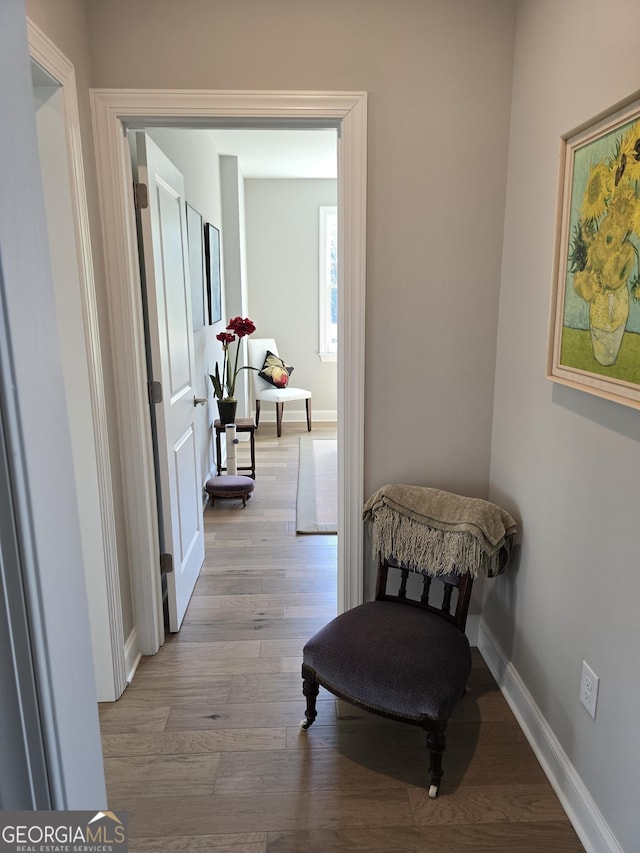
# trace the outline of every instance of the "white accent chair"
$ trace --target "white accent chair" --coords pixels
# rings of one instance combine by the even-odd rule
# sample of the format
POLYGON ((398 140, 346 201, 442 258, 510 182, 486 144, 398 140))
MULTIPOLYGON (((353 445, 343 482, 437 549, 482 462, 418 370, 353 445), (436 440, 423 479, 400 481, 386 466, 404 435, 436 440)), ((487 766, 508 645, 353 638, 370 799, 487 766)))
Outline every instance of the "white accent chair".
POLYGON ((257 372, 262 369, 266 357, 267 349, 275 355, 279 355, 275 339, 269 338, 248 338, 248 360, 251 367, 257 369, 251 371, 255 396, 256 416, 256 429, 259 425, 261 401, 274 402, 276 406, 276 414, 277 436, 281 438, 284 403, 305 399, 306 410, 307 428, 311 432, 311 391, 291 386, 281 389, 275 387, 260 377, 257 372))

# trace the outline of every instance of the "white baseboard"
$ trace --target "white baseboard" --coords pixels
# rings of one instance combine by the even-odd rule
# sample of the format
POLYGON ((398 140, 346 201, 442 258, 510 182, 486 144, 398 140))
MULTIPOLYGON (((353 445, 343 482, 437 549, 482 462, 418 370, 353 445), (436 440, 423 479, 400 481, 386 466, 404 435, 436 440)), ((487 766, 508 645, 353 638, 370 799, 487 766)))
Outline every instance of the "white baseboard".
POLYGON ((483 622, 479 622, 478 647, 558 797, 583 845, 588 853, 624 853, 597 806, 514 666, 503 657, 495 639, 483 622))
POLYGON ((131 632, 126 642, 124 651, 125 655, 125 668, 127 684, 131 683, 138 665, 141 659, 141 655, 138 649, 137 634, 135 627, 131 632))
MULTIPOLYGON (((312 424, 315 422, 337 422, 337 410, 316 410, 312 409, 312 424)), ((296 410, 285 407, 283 419, 283 425, 287 422, 306 422, 306 413, 305 409, 296 410)), ((261 407, 260 422, 271 423, 276 423, 275 406, 267 405, 261 407)), ((255 410, 251 413, 255 419, 255 410)))

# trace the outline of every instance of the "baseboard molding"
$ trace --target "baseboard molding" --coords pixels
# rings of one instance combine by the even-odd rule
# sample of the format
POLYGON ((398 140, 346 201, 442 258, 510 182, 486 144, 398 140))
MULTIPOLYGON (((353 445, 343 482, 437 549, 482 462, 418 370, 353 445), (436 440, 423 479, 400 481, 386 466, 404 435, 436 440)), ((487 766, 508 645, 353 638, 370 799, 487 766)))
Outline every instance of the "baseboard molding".
POLYGON ((141 658, 141 655, 138 649, 137 632, 135 627, 131 632, 126 642, 124 651, 125 655, 125 669, 127 681, 127 685, 131 682, 141 658))
POLYGON ((503 657, 495 639, 484 623, 479 623, 478 646, 481 653, 558 797, 583 845, 588 853, 624 853, 597 806, 514 666, 503 657))
MULTIPOLYGON (((337 422, 337 410, 316 410, 312 409, 312 422, 324 423, 327 422, 337 422)), ((306 422, 306 413, 305 409, 292 409, 285 407, 283 419, 283 425, 287 422, 306 422)), ((260 422, 271 423, 276 423, 275 406, 262 406, 261 405, 260 422)), ((251 414, 255 419, 255 409, 251 414)))

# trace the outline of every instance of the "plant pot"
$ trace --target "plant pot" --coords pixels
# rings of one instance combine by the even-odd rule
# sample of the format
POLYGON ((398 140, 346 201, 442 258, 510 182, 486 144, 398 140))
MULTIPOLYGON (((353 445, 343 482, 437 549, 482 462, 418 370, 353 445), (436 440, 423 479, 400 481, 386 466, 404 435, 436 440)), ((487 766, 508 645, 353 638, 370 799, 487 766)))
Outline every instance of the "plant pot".
POLYGON ((237 404, 237 400, 221 400, 217 399, 217 405, 219 414, 219 418, 222 424, 227 425, 235 422, 237 404))
POLYGON ((611 366, 616 362, 624 333, 629 313, 629 292, 626 283, 616 290, 605 290, 594 297, 591 302, 589 315, 590 319, 591 335, 594 356, 597 362, 604 366, 611 366))

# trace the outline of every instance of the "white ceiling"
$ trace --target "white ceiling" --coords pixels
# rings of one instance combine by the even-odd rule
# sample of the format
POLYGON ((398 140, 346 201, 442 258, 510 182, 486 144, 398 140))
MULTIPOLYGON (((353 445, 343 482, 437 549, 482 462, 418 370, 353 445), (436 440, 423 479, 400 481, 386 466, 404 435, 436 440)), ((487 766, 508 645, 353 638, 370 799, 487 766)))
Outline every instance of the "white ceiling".
POLYGON ((337 131, 332 129, 294 130, 272 129, 264 130, 242 129, 209 129, 209 133, 219 154, 237 156, 241 173, 247 178, 337 178, 337 131))

